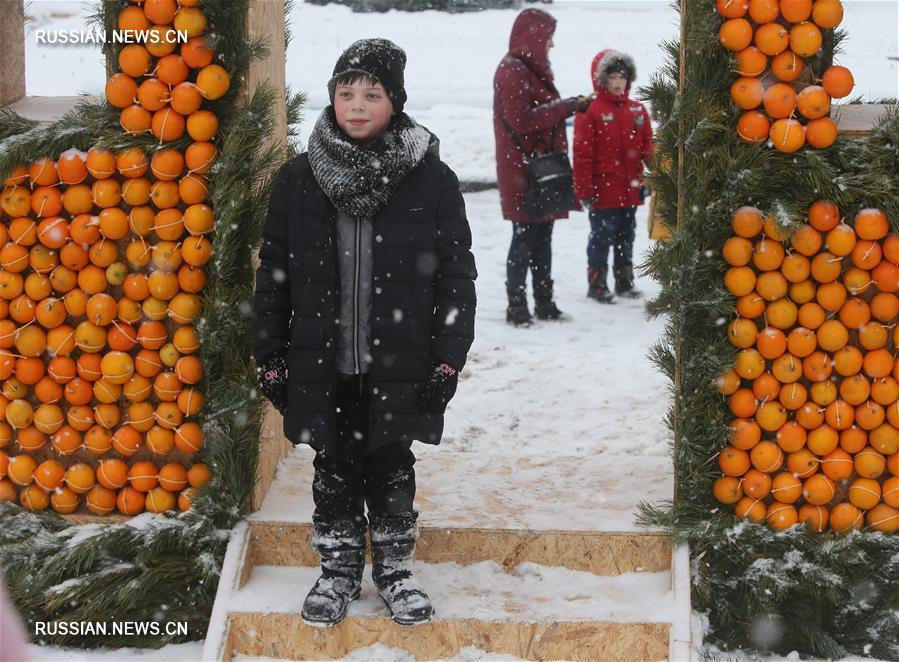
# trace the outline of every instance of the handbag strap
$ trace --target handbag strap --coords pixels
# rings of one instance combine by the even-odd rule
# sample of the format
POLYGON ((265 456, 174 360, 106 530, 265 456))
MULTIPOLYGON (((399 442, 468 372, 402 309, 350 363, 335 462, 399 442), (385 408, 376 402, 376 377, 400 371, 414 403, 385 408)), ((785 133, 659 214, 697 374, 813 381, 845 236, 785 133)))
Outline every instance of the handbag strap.
MULTIPOLYGON (((524 148, 517 135, 507 121, 502 113, 500 113, 500 118, 510 135, 514 143, 518 149, 525 157, 525 162, 533 158, 537 155, 536 148, 534 153, 529 154, 524 148)), ((554 143, 558 124, 555 124, 553 128, 548 145, 551 148, 554 143)), ((538 132, 538 147, 540 132, 538 132)))

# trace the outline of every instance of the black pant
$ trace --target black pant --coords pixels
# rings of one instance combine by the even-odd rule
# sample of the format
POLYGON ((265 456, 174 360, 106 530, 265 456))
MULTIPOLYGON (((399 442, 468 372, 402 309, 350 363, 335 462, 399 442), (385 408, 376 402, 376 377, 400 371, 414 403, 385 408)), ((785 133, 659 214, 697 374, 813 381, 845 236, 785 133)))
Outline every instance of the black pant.
POLYGON ((618 284, 632 279, 632 261, 636 222, 636 207, 626 208, 613 208, 593 209, 589 215, 591 227, 587 250, 588 266, 594 270, 607 271, 610 246, 614 248, 613 273, 618 284))
POLYGON ((412 512, 415 493, 414 456, 410 443, 402 442, 384 446, 367 453, 370 399, 366 376, 347 376, 340 379, 337 389, 337 437, 336 450, 332 453, 318 451, 313 463, 315 470, 313 485, 313 497, 315 508, 313 519, 314 523, 328 523, 348 518, 360 520, 364 517, 364 507, 367 502, 369 512, 388 515, 412 512))
POLYGON ((538 289, 549 282, 551 278, 552 254, 552 234, 554 222, 524 223, 512 221, 513 233, 507 260, 507 285, 510 290, 525 291, 527 271, 530 267, 534 289, 538 289))

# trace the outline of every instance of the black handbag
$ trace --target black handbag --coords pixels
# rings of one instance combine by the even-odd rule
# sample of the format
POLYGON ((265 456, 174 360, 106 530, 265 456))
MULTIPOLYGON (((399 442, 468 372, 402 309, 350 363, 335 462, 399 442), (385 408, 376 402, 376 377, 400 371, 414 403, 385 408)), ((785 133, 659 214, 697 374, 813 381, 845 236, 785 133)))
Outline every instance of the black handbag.
MULTIPOLYGON (((549 216, 576 209, 572 168, 567 153, 563 152, 551 151, 540 154, 527 154, 520 141, 506 120, 501 118, 510 134, 515 145, 522 154, 527 173, 527 179, 523 211, 530 217, 537 218, 549 216)), ((558 124, 553 129, 548 146, 553 146, 558 124)))

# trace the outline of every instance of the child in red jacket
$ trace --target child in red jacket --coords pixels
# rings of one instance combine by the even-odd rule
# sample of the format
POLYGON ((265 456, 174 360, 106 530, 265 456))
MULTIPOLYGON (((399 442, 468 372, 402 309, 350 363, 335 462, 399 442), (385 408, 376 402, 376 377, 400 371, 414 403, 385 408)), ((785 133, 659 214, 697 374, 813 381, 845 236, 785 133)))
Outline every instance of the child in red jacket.
POLYGON ((602 303, 614 303, 614 297, 607 287, 608 255, 610 246, 614 246, 613 270, 616 294, 628 298, 638 298, 642 294, 635 289, 632 258, 636 221, 636 206, 643 204, 641 192, 643 168, 652 155, 653 140, 649 114, 643 105, 629 98, 630 88, 637 75, 632 57, 618 51, 607 50, 601 52, 594 58, 591 69, 596 96, 586 112, 575 115, 573 158, 573 171, 576 197, 588 208, 591 227, 587 250, 588 264, 588 296, 602 303))

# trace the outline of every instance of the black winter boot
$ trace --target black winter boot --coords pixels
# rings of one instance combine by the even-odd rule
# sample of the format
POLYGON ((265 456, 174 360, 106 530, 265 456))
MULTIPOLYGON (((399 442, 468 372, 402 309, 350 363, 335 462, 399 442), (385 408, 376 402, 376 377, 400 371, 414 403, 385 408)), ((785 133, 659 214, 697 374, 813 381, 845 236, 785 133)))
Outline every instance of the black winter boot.
POLYGON ((607 269, 594 269, 588 267, 588 287, 587 296, 603 304, 610 304, 614 303, 614 297, 609 290, 606 284, 607 274, 607 269))
POLYGON ((541 283, 534 283, 535 315, 539 320, 567 321, 571 321, 571 316, 559 310, 553 299, 553 293, 554 281, 551 279, 547 279, 541 283))
POLYGON ((642 292, 634 288, 634 276, 632 267, 626 267, 615 272, 615 291, 617 295, 624 298, 635 299, 642 297, 642 292))
POLYGON ((418 531, 416 523, 418 512, 412 511, 394 515, 384 515, 370 514, 370 532, 372 547, 372 578, 380 596, 390 609, 394 621, 401 625, 414 625, 429 622, 435 613, 429 597, 412 573, 412 563, 418 531))
POLYGON ((508 305, 506 313, 506 322, 517 327, 528 327, 533 323, 533 319, 529 311, 525 292, 524 288, 514 287, 510 287, 507 282, 507 287, 508 305))
POLYGON ((324 627, 336 625, 345 617, 350 602, 359 597, 365 561, 365 520, 357 521, 349 519, 331 523, 315 523, 310 541, 311 545, 321 556, 321 575, 307 595, 302 608, 302 618, 309 625, 324 627))

